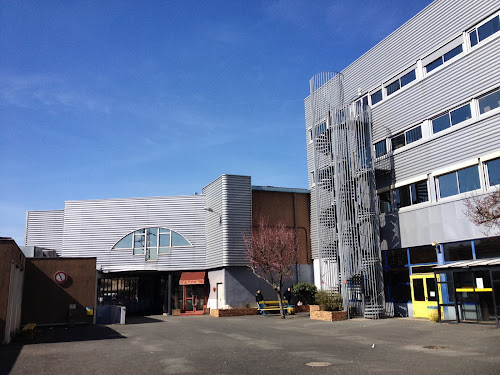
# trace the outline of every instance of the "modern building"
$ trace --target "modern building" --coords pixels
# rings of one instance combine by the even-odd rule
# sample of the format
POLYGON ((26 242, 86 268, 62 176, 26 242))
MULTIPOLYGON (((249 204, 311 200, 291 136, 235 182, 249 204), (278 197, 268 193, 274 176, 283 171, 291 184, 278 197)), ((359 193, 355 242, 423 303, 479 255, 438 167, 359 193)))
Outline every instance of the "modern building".
POLYGON ((254 275, 248 267, 243 234, 248 233, 261 215, 267 217, 270 224, 281 222, 295 230, 299 255, 293 281, 313 281, 310 249, 309 218, 309 190, 303 189, 252 186, 249 176, 222 175, 202 189, 200 195, 73 201, 66 201, 63 210, 43 211, 31 211, 27 213, 25 246, 54 250, 58 256, 66 258, 95 257, 98 274, 97 297, 98 305, 123 305, 127 307, 127 314, 147 314, 167 312, 169 308, 181 310, 184 314, 203 314, 206 308, 222 308, 239 307, 255 301, 254 294, 259 287, 271 299, 273 291, 254 275))
POLYGON ((307 151, 311 197, 311 221, 312 253, 317 286, 342 291, 345 303, 369 314, 375 309, 393 308, 396 315, 426 317, 428 305, 440 305, 442 320, 498 321, 500 298, 500 273, 492 268, 500 257, 500 238, 474 225, 464 213, 466 199, 491 193, 500 182, 500 3, 493 0, 436 0, 339 73, 323 73, 312 77, 310 95, 305 100, 307 151), (454 261, 473 261, 488 259, 477 272, 454 273, 454 261), (383 278, 384 289, 377 288, 383 278))

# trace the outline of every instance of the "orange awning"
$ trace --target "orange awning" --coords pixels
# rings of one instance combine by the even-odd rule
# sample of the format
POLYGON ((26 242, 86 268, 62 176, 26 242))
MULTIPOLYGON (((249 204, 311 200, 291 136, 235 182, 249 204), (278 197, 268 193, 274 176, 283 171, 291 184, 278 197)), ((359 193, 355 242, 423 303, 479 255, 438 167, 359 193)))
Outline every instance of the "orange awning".
POLYGON ((205 272, 183 272, 181 275, 180 281, 179 285, 189 285, 204 284, 205 282, 205 272))

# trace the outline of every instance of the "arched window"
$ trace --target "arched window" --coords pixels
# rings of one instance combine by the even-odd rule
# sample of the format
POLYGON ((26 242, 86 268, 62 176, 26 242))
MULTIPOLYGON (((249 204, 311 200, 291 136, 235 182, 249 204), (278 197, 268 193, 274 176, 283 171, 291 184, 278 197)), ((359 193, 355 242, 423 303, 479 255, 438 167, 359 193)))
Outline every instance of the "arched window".
POLYGON ((131 249, 134 255, 145 255, 146 260, 157 260, 159 254, 169 254, 172 247, 179 247, 192 246, 188 240, 176 232, 169 229, 154 227, 152 228, 143 228, 130 233, 121 239, 114 245, 112 249, 131 249))

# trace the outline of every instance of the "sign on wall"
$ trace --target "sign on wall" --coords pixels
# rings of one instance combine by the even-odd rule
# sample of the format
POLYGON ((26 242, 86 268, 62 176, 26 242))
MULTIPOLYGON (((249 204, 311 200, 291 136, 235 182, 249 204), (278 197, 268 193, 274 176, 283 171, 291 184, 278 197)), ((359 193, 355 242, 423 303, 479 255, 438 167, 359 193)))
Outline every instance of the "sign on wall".
POLYGON ((54 276, 54 281, 59 284, 61 284, 67 281, 68 277, 66 273, 63 271, 57 271, 54 276))

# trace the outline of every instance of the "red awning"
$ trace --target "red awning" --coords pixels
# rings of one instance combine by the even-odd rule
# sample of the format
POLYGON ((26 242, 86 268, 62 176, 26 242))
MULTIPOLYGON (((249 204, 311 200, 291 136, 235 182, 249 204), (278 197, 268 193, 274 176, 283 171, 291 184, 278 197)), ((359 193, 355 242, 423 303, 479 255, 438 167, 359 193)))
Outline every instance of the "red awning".
POLYGON ((179 285, 189 285, 204 284, 205 282, 205 272, 183 272, 181 275, 180 281, 179 285))

